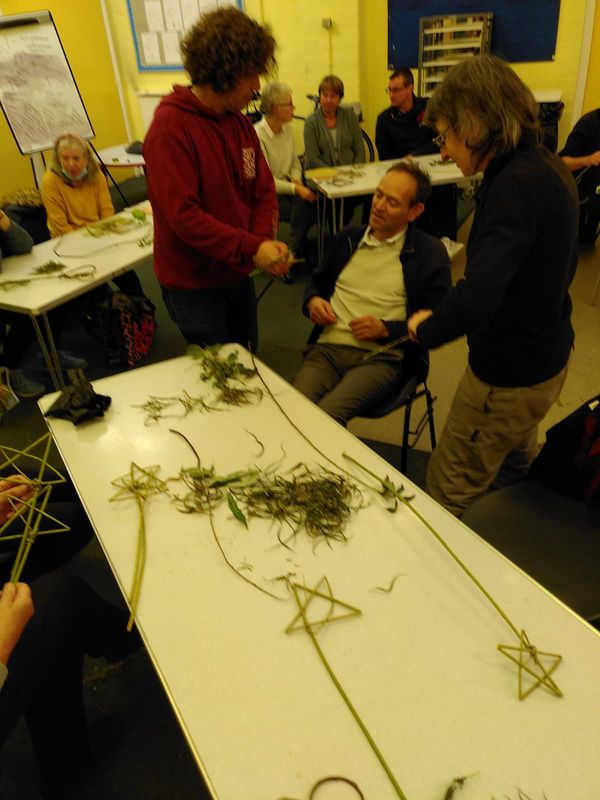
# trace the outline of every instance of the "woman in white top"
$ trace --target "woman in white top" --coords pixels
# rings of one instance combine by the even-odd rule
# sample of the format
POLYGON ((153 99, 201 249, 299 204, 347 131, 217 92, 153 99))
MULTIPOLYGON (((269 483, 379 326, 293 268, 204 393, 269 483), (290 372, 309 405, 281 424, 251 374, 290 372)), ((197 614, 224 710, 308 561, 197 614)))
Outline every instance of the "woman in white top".
POLYGON ((261 94, 261 106, 264 116, 255 126, 265 157, 273 175, 279 203, 280 219, 290 221, 291 227, 289 247, 296 257, 304 256, 306 235, 311 225, 316 222, 315 205, 316 195, 302 182, 302 168, 296 152, 293 130, 290 124, 293 118, 294 108, 291 89, 286 83, 273 82, 266 85, 261 94))

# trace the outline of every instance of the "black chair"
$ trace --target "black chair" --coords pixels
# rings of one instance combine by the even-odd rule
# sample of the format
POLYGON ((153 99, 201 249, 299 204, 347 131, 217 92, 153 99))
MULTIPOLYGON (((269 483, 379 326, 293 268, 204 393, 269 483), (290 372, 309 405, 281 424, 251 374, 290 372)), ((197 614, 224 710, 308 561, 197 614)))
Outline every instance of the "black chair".
POLYGON ((401 472, 406 475, 408 449, 415 446, 428 424, 432 450, 436 445, 436 438, 434 421, 433 406, 436 398, 431 394, 426 382, 426 376, 413 374, 405 379, 390 395, 368 412, 361 414, 361 418, 376 419, 384 417, 400 408, 404 408, 404 414, 403 435, 401 449, 401 472), (413 402, 425 397, 426 407, 414 430, 411 430, 411 418, 413 402))

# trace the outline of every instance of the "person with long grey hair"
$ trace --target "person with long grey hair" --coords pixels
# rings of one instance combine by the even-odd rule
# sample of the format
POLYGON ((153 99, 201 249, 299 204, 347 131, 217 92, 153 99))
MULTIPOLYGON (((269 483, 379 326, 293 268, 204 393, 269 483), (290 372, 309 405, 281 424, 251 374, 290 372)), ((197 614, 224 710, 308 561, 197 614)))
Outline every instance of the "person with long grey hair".
POLYGON ((566 378, 568 362, 574 339, 568 290, 577 265, 578 194, 569 171, 560 159, 540 144, 537 105, 531 92, 507 63, 494 56, 472 57, 452 68, 427 105, 426 122, 435 129, 443 160, 453 159, 466 176, 484 174, 469 238, 464 276, 435 310, 421 309, 408 320, 412 340, 432 349, 466 334, 469 349, 467 370, 457 389, 442 437, 429 463, 426 486, 431 495, 456 516, 491 487, 504 485, 524 475, 538 450, 537 426, 559 395, 566 378))

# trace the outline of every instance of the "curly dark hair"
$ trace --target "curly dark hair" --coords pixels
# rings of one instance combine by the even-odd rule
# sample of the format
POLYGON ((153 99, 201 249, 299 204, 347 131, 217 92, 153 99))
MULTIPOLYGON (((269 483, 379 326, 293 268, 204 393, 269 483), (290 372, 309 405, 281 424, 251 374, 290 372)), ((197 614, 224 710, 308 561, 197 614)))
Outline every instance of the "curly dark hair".
POLYGON ((202 15, 196 24, 191 27, 181 43, 181 50, 184 67, 189 74, 193 85, 210 85, 215 92, 222 94, 232 90, 240 78, 256 73, 260 75, 270 72, 275 68, 277 63, 274 55, 276 42, 269 28, 261 25, 235 7, 225 7, 202 15))

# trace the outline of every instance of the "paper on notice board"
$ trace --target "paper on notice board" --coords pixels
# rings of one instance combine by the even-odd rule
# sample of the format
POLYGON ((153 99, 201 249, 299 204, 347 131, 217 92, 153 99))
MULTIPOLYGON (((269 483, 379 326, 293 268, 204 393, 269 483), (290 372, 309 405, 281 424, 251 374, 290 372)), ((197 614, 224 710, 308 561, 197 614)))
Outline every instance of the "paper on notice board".
POLYGON ((163 0, 163 9, 165 21, 165 29, 168 31, 181 31, 183 26, 180 8, 179 0, 163 0))
POLYGON ((146 32, 141 34, 141 41, 145 63, 148 64, 161 64, 161 59, 158 40, 158 34, 146 32))
POLYGON ((146 0, 144 5, 145 9, 148 31, 152 32, 153 31, 157 32, 165 29, 163 18, 162 7, 160 0, 146 0))
POLYGON ((199 16, 198 0, 180 0, 182 19, 183 29, 186 30, 190 28, 197 20, 199 16))
POLYGON ((161 34, 164 57, 165 64, 176 64, 181 62, 181 57, 179 47, 179 37, 177 33, 178 32, 170 31, 161 34))

